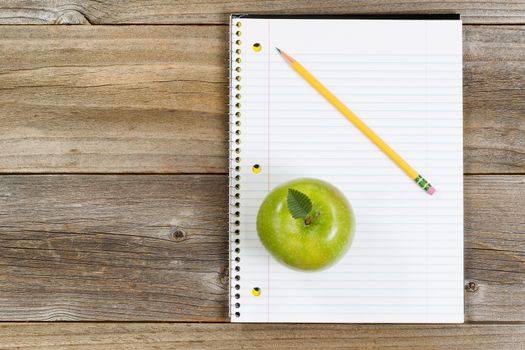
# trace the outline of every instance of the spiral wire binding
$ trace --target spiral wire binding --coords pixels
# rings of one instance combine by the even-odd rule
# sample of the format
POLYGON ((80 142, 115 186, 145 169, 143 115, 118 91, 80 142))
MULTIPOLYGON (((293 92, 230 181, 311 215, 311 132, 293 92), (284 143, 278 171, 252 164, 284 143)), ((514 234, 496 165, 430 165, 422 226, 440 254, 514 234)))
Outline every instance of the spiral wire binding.
MULTIPOLYGON (((240 176, 241 132, 240 128, 241 124, 240 118, 241 116, 241 87, 240 83, 241 79, 241 33, 240 28, 242 24, 239 20, 232 17, 232 21, 233 25, 230 25, 230 65, 231 65, 229 77, 230 83, 230 111, 229 150, 230 154, 229 159, 229 197, 230 195, 229 206, 230 258, 230 274, 234 274, 230 279, 230 301, 232 293, 236 300, 240 299, 240 242, 240 176)), ((237 301, 230 308, 231 317, 240 318, 240 303, 237 301)))

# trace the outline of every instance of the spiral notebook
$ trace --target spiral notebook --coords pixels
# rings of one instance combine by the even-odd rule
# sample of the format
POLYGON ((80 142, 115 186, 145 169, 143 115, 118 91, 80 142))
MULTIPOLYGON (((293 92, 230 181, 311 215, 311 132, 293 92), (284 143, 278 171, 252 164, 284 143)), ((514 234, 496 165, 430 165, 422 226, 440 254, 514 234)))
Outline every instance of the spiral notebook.
POLYGON ((305 16, 297 17, 239 15, 231 17, 230 72, 230 314, 232 322, 321 322, 456 323, 464 321, 463 278, 463 171, 462 122, 462 32, 460 16, 390 17, 381 18, 365 17, 354 18, 305 16), (356 234, 351 248, 337 264, 321 272, 298 272, 278 263, 263 247, 256 233, 256 214, 265 196, 279 184, 300 177, 320 178, 338 187, 348 199, 356 215, 356 234), (433 197, 424 192, 368 139, 286 64, 274 48, 280 47, 300 62, 393 148, 430 180, 437 190, 433 197))

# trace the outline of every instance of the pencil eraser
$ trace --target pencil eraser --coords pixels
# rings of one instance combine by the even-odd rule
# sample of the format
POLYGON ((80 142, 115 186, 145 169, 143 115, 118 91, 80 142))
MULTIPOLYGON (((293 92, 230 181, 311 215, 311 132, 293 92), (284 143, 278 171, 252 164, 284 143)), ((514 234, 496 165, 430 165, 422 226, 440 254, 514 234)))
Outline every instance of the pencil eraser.
POLYGON ((433 195, 435 192, 436 191, 434 187, 430 187, 427 191, 427 192, 429 195, 433 195))

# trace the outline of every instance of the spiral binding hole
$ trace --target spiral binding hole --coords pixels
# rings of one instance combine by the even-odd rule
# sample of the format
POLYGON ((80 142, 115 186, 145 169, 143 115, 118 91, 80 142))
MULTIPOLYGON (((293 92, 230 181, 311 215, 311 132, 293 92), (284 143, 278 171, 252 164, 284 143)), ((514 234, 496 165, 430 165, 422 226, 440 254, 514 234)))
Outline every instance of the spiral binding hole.
POLYGON ((240 317, 240 313, 238 312, 236 312, 235 315, 236 317, 240 317))
POLYGON ((241 260, 240 257, 236 257, 235 260, 238 264, 241 260))
POLYGON ((252 167, 252 171, 254 174, 258 174, 262 172, 262 167, 258 164, 254 164, 252 167))
POLYGON ((239 272, 240 270, 240 266, 236 266, 235 269, 235 271, 239 272))
POLYGON ((240 294, 236 293, 238 294, 235 294, 235 299, 239 299, 240 298, 240 294))
POLYGON ((236 175, 235 178, 236 181, 239 181, 240 179, 240 175, 236 175))
POLYGON ((236 45, 241 45, 242 43, 242 41, 240 40, 236 40, 235 44, 236 42, 236 45))

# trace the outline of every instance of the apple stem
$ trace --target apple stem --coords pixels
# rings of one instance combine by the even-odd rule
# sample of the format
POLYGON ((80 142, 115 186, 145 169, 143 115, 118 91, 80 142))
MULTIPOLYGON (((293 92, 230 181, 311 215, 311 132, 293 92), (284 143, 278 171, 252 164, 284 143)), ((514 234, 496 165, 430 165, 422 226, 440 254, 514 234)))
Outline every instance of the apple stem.
POLYGON ((308 226, 314 222, 320 215, 321 214, 317 211, 314 215, 313 213, 306 216, 304 222, 305 226, 308 226))

